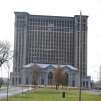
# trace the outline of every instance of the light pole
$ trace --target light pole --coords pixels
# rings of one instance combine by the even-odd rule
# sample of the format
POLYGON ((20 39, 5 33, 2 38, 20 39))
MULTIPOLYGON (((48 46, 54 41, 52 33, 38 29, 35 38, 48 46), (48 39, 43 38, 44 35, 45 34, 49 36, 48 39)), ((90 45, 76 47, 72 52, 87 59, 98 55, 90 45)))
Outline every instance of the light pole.
POLYGON ((98 85, 99 81, 98 83, 99 79, 98 73, 99 72, 95 71, 97 74, 97 89, 99 89, 99 83, 98 85))
POLYGON ((80 28, 79 32, 80 30, 79 35, 79 100, 77 101, 81 101, 81 48, 82 42, 81 38, 82 38, 81 26, 81 22, 82 18, 81 20, 82 12, 80 10, 80 25, 79 23, 80 27, 80 28))
POLYGON ((99 85, 100 83, 99 87, 101 88, 101 67, 100 65, 99 72, 100 70, 99 75, 99 85))
POLYGON ((97 74, 97 82, 98 80, 98 73, 99 72, 95 71, 97 74))

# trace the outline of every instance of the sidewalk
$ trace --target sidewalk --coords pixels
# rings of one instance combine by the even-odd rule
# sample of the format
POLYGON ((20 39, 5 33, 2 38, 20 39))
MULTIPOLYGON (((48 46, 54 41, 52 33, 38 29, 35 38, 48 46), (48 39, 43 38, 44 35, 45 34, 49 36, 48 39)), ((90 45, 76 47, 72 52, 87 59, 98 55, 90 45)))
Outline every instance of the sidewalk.
POLYGON ((99 92, 98 92, 91 90, 82 90, 82 92, 83 92, 96 95, 101 95, 101 91, 99 92))
POLYGON ((8 88, 6 87, 1 87, 0 90, 4 90, 8 88))
MULTIPOLYGON (((8 96, 16 95, 17 94, 22 93, 22 88, 20 87, 13 87, 9 89, 8 90, 8 96)), ((7 96, 7 89, 5 87, 5 90, 2 86, 2 90, 0 87, 0 99, 6 98, 7 96), (4 90, 3 91, 3 89, 4 89, 4 90)), ((23 88, 23 92, 28 91, 28 89, 28 88, 24 87, 23 88)), ((30 87, 29 90, 31 90, 31 89, 30 87)))

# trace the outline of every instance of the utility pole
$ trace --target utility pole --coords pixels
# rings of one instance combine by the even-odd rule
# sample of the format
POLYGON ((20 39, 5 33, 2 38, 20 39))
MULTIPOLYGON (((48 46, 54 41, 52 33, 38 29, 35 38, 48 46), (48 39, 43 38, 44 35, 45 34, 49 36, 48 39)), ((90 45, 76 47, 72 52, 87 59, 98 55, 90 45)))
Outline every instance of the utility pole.
POLYGON ((82 33, 81 26, 82 26, 81 22, 82 18, 81 20, 82 12, 80 10, 80 24, 78 25, 80 25, 79 29, 80 27, 79 32, 79 100, 77 101, 81 101, 81 47, 82 43, 81 39, 82 37, 82 33))
POLYGON ((99 72, 100 70, 99 77, 99 85, 100 83, 99 87, 101 88, 101 67, 100 65, 99 72))
POLYGON ((99 80, 101 83, 101 67, 100 65, 99 72, 100 70, 99 76, 99 80))

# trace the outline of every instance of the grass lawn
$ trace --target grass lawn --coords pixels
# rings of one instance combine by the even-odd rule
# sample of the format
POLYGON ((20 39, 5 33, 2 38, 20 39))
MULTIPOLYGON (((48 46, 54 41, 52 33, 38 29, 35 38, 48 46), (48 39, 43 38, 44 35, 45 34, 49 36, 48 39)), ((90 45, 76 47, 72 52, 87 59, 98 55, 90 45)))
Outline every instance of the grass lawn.
MULTIPOLYGON (((11 97, 10 96, 8 101, 78 101, 78 91, 69 90, 65 90, 59 89, 60 90, 50 89, 41 89, 43 88, 39 89, 33 90, 35 92, 31 92, 31 90, 29 94, 28 92, 23 93, 24 95, 25 96, 21 96, 21 94, 18 94, 11 97), (66 92, 65 98, 62 98, 62 92, 66 92)), ((101 101, 101 96, 97 95, 88 94, 83 92, 82 93, 82 101, 101 101)), ((0 101, 5 101, 8 99, 4 98, 6 99, 1 99, 0 101)))

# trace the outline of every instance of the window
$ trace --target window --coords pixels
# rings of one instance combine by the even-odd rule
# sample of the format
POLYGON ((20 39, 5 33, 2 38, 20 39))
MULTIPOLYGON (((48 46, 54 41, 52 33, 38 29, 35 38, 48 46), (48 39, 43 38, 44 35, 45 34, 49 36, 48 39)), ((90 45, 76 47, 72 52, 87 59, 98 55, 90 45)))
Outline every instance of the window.
POLYGON ((85 22, 85 19, 82 21, 85 22))
POLYGON ((85 81, 83 81, 83 87, 85 87, 85 81))
POLYGON ((86 81, 86 86, 88 89, 88 81, 86 81))
POLYGON ((19 16, 17 16, 17 19, 19 19, 19 16))

